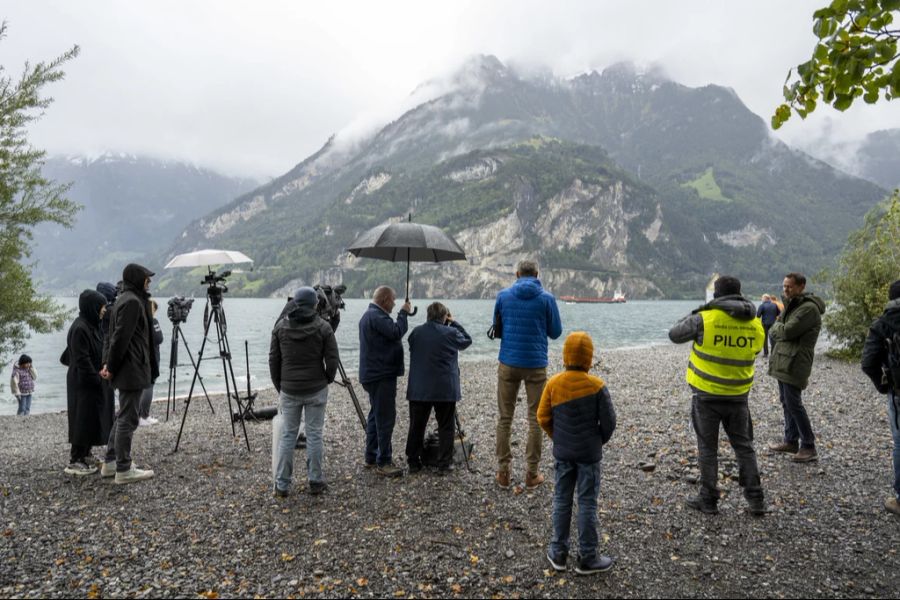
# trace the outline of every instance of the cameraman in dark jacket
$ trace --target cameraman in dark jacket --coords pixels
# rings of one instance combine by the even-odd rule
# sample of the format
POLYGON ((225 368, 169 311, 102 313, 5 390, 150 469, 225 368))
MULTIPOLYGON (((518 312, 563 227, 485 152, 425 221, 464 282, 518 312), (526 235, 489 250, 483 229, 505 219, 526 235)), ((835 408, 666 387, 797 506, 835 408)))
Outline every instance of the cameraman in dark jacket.
POLYGON ((132 440, 139 421, 138 410, 143 391, 159 374, 159 366, 153 351, 153 335, 149 288, 153 272, 143 266, 132 263, 126 266, 123 272, 123 290, 112 309, 110 320, 110 331, 105 350, 101 377, 111 381, 114 388, 118 390, 120 409, 117 415, 101 474, 105 477, 115 476, 116 484, 125 484, 151 478, 155 475, 152 470, 137 469, 131 461, 132 440), (113 457, 115 461, 115 472, 111 472, 113 457))
POLYGON ((439 444, 438 469, 439 474, 447 474, 452 468, 454 422, 456 403, 461 399, 460 378, 458 359, 459 351, 468 348, 472 342, 472 338, 459 323, 453 320, 446 306, 435 301, 427 308, 427 322, 413 329, 408 338, 410 350, 410 369, 407 390, 410 418, 406 452, 410 473, 419 471, 423 468, 422 457, 426 427, 433 408, 438 425, 439 444))
POLYGON ((365 456, 366 468, 375 467, 378 474, 385 477, 402 477, 402 470, 392 463, 392 436, 396 415, 396 394, 397 378, 404 374, 404 355, 402 340, 408 329, 407 315, 412 311, 408 300, 399 310, 396 322, 390 316, 396 303, 396 296, 393 288, 382 286, 375 290, 372 301, 359 322, 360 356, 359 381, 370 397, 371 408, 368 417, 365 456))
POLYGON ((861 362, 862 369, 869 377, 879 392, 888 395, 888 418, 893 442, 894 496, 885 502, 885 509, 894 514, 900 515, 900 381, 892 378, 887 370, 888 362, 888 348, 887 341, 900 332, 900 280, 896 280, 889 288, 889 301, 882 316, 873 323, 869 331, 863 350, 861 362))
POLYGON ((310 494, 321 494, 327 487, 323 472, 324 450, 323 435, 328 386, 334 379, 338 369, 339 357, 337 343, 331 326, 320 317, 317 311, 318 295, 312 287, 304 287, 298 290, 286 317, 277 322, 272 332, 269 357, 270 374, 274 386, 279 393, 279 412, 283 420, 281 433, 275 453, 275 483, 274 492, 277 497, 286 497, 292 478, 294 451, 301 419, 305 416, 307 432, 307 466, 310 494))

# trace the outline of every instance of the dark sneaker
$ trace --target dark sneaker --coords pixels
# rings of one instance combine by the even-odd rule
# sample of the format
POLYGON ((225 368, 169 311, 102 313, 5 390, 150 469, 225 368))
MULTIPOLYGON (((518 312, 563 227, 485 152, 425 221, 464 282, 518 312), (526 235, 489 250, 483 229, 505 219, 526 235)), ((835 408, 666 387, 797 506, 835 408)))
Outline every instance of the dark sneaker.
POLYGON ((533 474, 526 474, 525 481, 525 487, 530 490, 534 489, 541 485, 545 480, 544 476, 540 473, 532 475, 533 474))
POLYGON ((753 498, 748 500, 747 512, 753 516, 764 516, 767 512, 765 502, 763 498, 753 498))
POLYGON ((288 497, 289 493, 287 489, 283 490, 279 488, 276 486, 274 486, 273 496, 276 498, 284 498, 288 497))
POLYGON ((408 465, 408 472, 411 474, 415 474, 421 472, 424 468, 422 463, 418 462, 409 462, 408 465))
POLYGON ((300 434, 297 439, 295 446, 295 449, 305 449, 307 446, 307 439, 305 435, 301 434, 300 434))
POLYGON ((376 468, 376 464, 373 462, 364 462, 364 468, 367 469, 372 469, 376 468))
POLYGON ((563 572, 567 570, 567 554, 563 552, 555 554, 551 551, 548 551, 546 555, 548 561, 554 570, 559 572, 563 572))
POLYGON ((505 489, 509 489, 511 485, 510 474, 508 471, 497 471, 495 479, 496 483, 500 488, 505 489))
POLYGON ((329 488, 326 482, 309 481, 309 494, 316 496, 323 494, 329 488))
POLYGON ((900 502, 897 498, 892 498, 885 501, 884 508, 889 512, 896 515, 900 515, 900 502))
POLYGON ((791 460, 798 463, 806 463, 810 462, 817 461, 818 457, 817 452, 815 448, 800 448, 797 453, 793 456, 791 460))
POLYGON ((718 514, 717 502, 712 501, 702 498, 699 496, 691 496, 685 500, 685 505, 690 508, 701 512, 705 514, 718 514))
POLYGON ((589 559, 583 559, 578 562, 575 569, 576 573, 580 575, 586 575, 605 572, 611 569, 614 563, 613 559, 609 557, 597 555, 589 559))
POLYGON ((392 463, 387 463, 383 465, 377 465, 375 470, 377 474, 383 477, 391 478, 395 478, 403 476, 403 470, 392 463))
POLYGON ((444 476, 451 475, 455 470, 455 466, 451 464, 450 465, 446 465, 438 467, 435 472, 439 476, 444 476))
POLYGON ((796 443, 780 442, 782 443, 770 443, 768 446, 769 451, 773 452, 793 454, 797 453, 799 449, 799 445, 796 443))

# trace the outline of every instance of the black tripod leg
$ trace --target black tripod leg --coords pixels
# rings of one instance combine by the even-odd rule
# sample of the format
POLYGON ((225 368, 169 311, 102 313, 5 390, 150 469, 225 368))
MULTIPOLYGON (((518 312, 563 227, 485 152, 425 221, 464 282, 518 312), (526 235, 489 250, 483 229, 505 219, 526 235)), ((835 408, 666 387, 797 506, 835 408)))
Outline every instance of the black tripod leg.
POLYGON ((462 428, 458 413, 454 405, 454 417, 456 425, 457 430, 457 434, 460 441, 466 465, 466 467, 469 472, 473 472, 470 463, 462 428))
POLYGON ((166 423, 169 418, 169 408, 171 402, 172 408, 173 415, 175 408, 175 383, 177 367, 178 335, 180 329, 177 323, 173 325, 173 329, 170 346, 170 353, 169 376, 167 390, 166 423))
MULTIPOLYGON (((222 359, 227 393, 229 405, 229 415, 233 415, 232 396, 232 390, 239 411, 241 426, 248 451, 250 451, 249 439, 247 434, 244 415, 244 408, 238 392, 231 359, 230 346, 224 324, 224 319, 223 308, 219 307, 213 311, 215 316, 219 341, 220 355, 222 359)), ((236 432, 233 418, 229 418, 234 436, 236 436, 236 432)))
MULTIPOLYGON (((191 361, 192 366, 194 366, 195 370, 199 370, 198 364, 200 363, 195 362, 192 354, 183 333, 179 330, 183 342, 187 353, 191 361)), ((215 412, 211 400, 207 391, 202 377, 199 377, 199 382, 202 390, 212 413, 215 414, 215 412)), ((173 403, 174 406, 174 400, 173 403)))
POLYGON ((350 380, 347 375, 343 365, 339 358, 338 362, 339 372, 341 379, 340 385, 347 389, 353 403, 362 427, 365 433, 367 429, 366 417, 363 412, 358 398, 350 380))
POLYGON ((208 333, 209 324, 207 321, 204 331, 204 338, 198 354, 198 360, 195 364, 194 373, 188 396, 185 403, 182 420, 179 431, 174 452, 177 452, 182 434, 188 411, 196 382, 199 376, 199 367, 202 361, 203 354, 208 337, 205 333, 208 333))

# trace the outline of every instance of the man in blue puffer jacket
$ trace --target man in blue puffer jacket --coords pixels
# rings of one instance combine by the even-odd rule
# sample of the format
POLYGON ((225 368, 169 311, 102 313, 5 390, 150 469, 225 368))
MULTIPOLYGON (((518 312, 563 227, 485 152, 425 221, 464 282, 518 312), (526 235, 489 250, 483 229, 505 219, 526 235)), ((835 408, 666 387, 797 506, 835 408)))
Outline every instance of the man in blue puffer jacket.
POLYGON ((518 263, 515 283, 498 294, 494 310, 494 331, 501 339, 498 370, 498 419, 496 431, 496 453, 498 462, 497 485, 505 489, 510 487, 510 466, 511 462, 510 433, 519 386, 524 381, 527 399, 529 427, 526 448, 526 467, 525 488, 534 489, 545 480, 539 469, 542 447, 541 430, 536 417, 538 405, 547 379, 548 349, 548 338, 557 339, 562 333, 561 319, 554 296, 543 289, 539 280, 537 264, 529 259, 518 263))

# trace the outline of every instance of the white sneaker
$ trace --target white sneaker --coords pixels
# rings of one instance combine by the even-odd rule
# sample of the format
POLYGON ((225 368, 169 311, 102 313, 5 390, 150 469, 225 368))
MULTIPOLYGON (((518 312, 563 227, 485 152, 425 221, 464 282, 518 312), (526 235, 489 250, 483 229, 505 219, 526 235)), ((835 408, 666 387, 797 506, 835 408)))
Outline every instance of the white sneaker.
POLYGON ((141 427, 145 427, 150 425, 153 424, 149 422, 149 419, 141 418, 139 420, 138 426, 141 427))
POLYGON ((116 461, 111 461, 109 462, 104 462, 101 467, 101 478, 110 478, 116 476, 116 461))
POLYGON ((159 423, 159 420, 151 416, 146 419, 149 425, 154 425, 159 423))
POLYGON ((97 472, 96 466, 89 466, 82 462, 76 462, 68 465, 63 471, 67 474, 78 476, 83 476, 90 475, 97 472))
POLYGON ((126 484, 144 480, 154 477, 154 471, 147 469, 138 469, 133 465, 128 471, 122 472, 116 472, 115 477, 115 484, 126 484))

